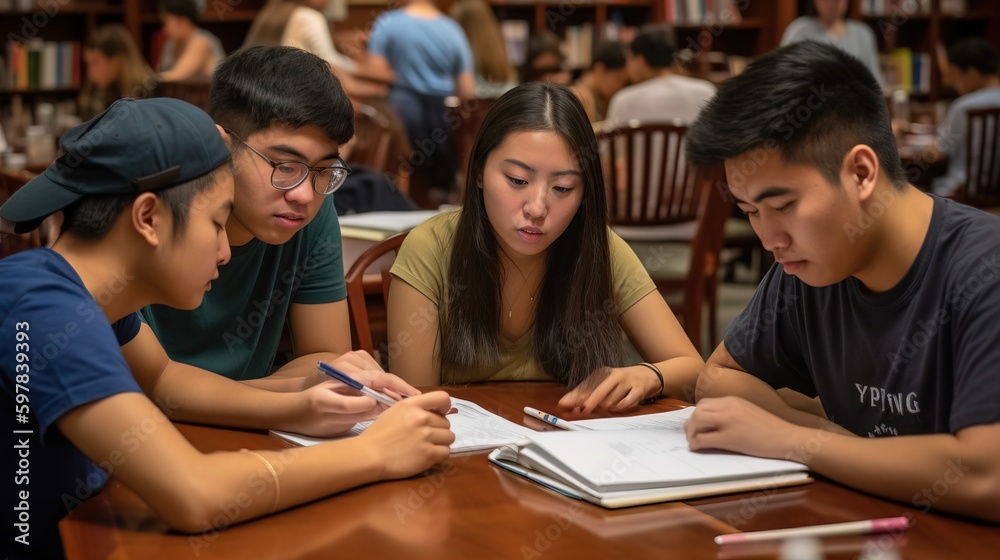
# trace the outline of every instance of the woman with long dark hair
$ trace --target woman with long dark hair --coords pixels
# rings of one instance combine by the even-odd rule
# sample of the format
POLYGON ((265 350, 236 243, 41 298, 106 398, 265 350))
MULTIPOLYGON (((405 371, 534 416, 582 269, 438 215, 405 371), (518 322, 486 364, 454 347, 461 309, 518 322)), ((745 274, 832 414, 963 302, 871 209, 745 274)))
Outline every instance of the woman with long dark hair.
POLYGON ((463 209, 435 216, 411 232, 393 265, 388 321, 390 367, 414 386, 501 380, 556 380, 573 389, 559 403, 570 408, 618 410, 631 407, 644 399, 665 395, 690 399, 703 362, 631 249, 609 228, 605 194, 594 132, 580 103, 567 88, 538 82, 520 85, 502 96, 487 114, 473 148, 463 209))

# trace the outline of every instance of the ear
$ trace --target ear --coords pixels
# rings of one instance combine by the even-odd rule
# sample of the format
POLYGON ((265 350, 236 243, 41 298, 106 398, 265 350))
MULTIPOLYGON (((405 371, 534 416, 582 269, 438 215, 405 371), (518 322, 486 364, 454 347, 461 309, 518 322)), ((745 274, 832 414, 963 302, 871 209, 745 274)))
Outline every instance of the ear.
POLYGON ((878 157, 870 146, 860 144, 853 147, 845 157, 842 169, 842 184, 845 189, 853 190, 860 201, 865 202, 873 196, 877 185, 880 169, 878 157))
POLYGON ((170 212, 157 198, 155 194, 147 192, 139 195, 131 206, 131 223, 137 234, 151 247, 156 248, 166 236, 170 234, 170 212))
POLYGON ((232 137, 224 129, 221 125, 215 124, 216 127, 222 138, 226 144, 227 148, 232 149, 232 137))

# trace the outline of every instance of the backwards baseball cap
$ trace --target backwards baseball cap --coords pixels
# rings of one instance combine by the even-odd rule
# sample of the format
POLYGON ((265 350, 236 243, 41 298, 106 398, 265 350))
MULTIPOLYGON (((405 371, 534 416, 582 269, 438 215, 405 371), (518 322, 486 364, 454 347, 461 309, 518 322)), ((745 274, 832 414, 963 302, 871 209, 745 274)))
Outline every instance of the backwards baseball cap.
POLYGON ((23 185, 0 209, 3 230, 21 233, 33 230, 48 216, 90 195, 136 195, 172 187, 206 175, 230 159, 230 153, 212 119, 199 108, 178 99, 158 98, 139 100, 129 98, 117 101, 96 117, 67 131, 61 141, 64 153, 41 174, 23 185))

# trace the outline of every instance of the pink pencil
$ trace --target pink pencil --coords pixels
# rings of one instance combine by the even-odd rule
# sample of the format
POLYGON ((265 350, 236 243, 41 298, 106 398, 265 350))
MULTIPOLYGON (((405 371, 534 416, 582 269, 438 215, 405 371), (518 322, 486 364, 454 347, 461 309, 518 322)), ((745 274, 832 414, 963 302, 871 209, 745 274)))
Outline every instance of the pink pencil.
POLYGON ((780 539, 794 537, 812 537, 863 534, 881 533, 897 531, 905 531, 909 525, 909 519, 905 517, 894 517, 852 522, 839 523, 793 528, 740 533, 716 536, 714 540, 717 545, 726 544, 780 539))

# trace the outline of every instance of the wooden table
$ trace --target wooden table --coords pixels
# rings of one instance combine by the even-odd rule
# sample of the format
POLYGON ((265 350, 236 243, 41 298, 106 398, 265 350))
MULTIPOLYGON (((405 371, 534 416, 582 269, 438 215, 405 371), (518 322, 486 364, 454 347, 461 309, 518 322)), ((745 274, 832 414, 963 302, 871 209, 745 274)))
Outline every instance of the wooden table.
MULTIPOLYGON (((265 559, 327 558, 545 558, 726 558, 777 558, 779 544, 716 546, 711 539, 718 534, 912 514, 916 522, 906 534, 826 538, 823 543, 828 558, 857 558, 865 546, 892 548, 905 559, 994 558, 1000 548, 1000 528, 939 514, 928 514, 908 506, 862 494, 821 479, 807 486, 613 510, 566 498, 490 464, 484 454, 453 458, 439 469, 412 479, 374 484, 222 531, 193 535, 174 533, 140 500, 116 480, 60 522, 68 559, 244 558, 265 559)), ((492 383, 448 388, 453 395, 473 401, 502 416, 534 428, 543 426, 521 412, 524 405, 552 411, 563 389, 552 383, 492 383)), ((265 434, 180 424, 179 429, 202 451, 284 447, 282 442, 265 434)), ((642 408, 641 413, 676 409, 684 403, 665 400, 642 408)))

